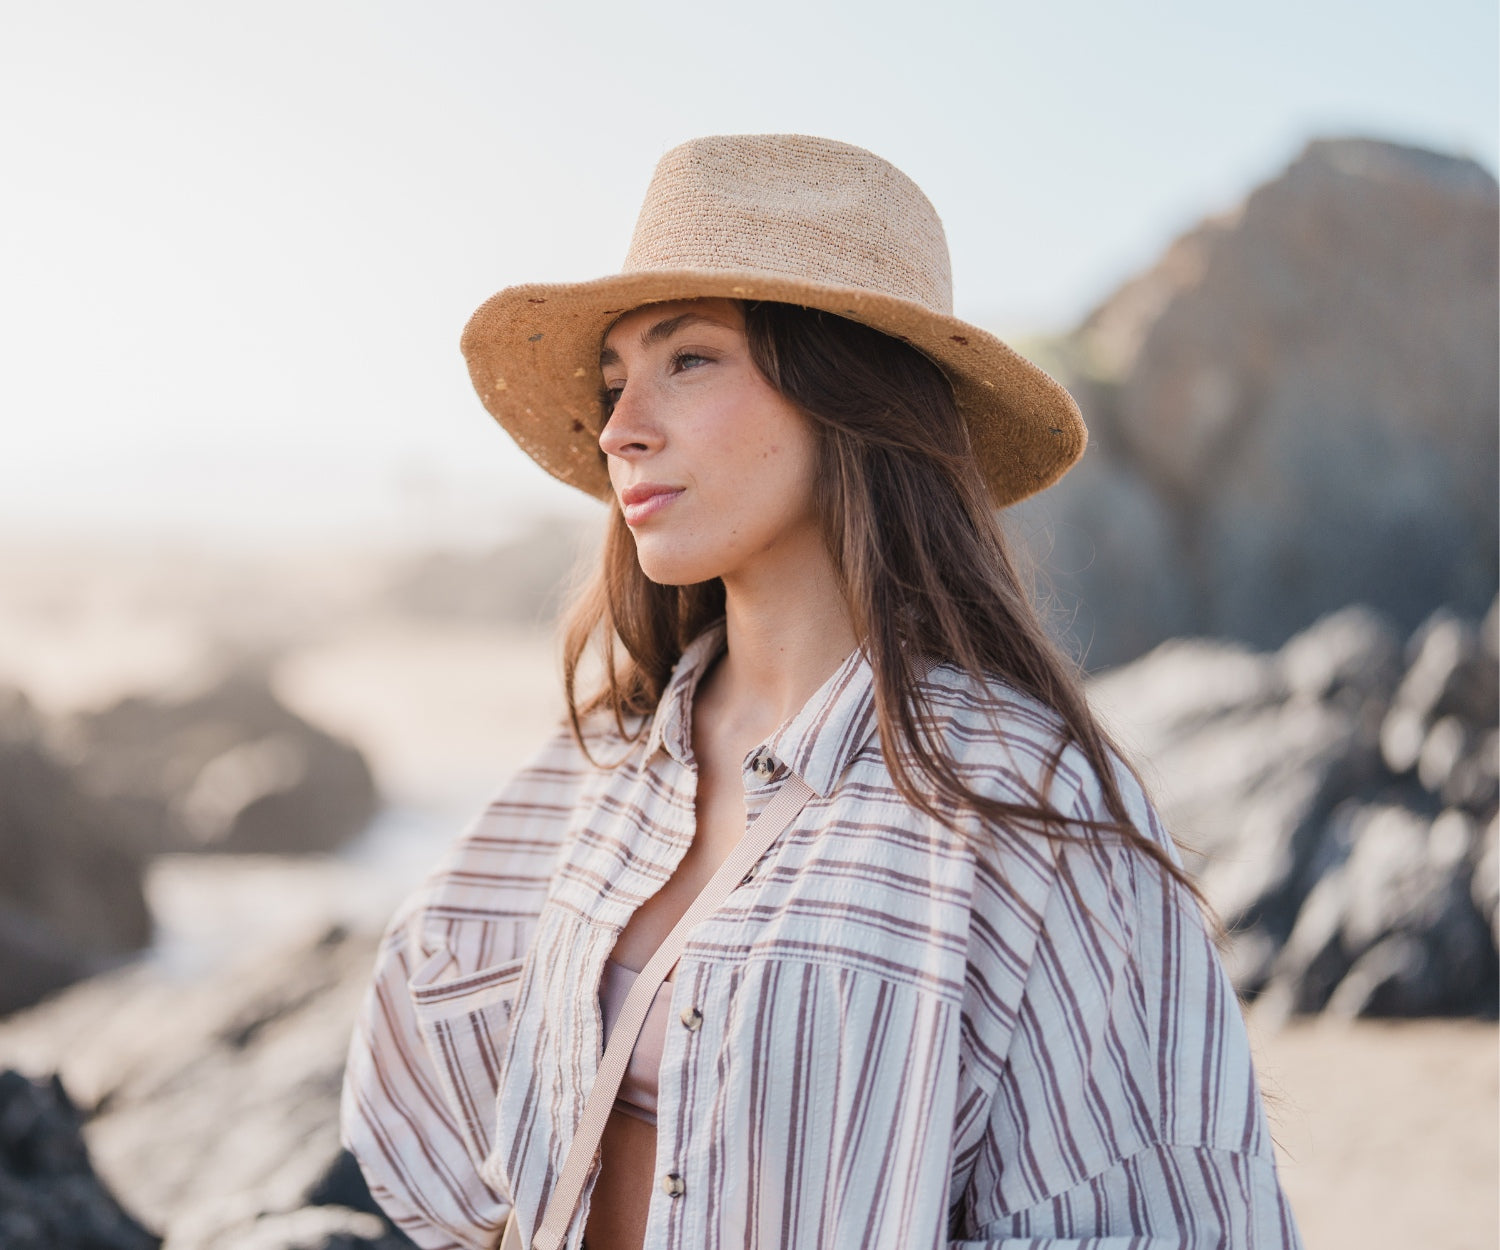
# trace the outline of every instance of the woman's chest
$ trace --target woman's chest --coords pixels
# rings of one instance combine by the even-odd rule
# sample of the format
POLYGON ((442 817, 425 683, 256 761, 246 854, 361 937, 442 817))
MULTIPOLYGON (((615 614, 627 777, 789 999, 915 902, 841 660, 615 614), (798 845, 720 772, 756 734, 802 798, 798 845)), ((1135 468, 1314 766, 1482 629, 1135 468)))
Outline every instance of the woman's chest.
MULTIPOLYGON (((961 1059, 973 867, 954 834, 930 830, 903 806, 862 797, 857 772, 838 795, 815 796, 713 913, 694 926, 672 981, 661 1055, 652 1178, 678 1181, 653 1189, 649 1219, 671 1245, 701 1244, 709 1222, 733 1242, 735 1229, 785 1227, 784 1191, 766 1178, 793 1174, 810 1179, 833 1158, 838 1167, 807 1192, 850 1192, 894 1165, 921 1179, 939 1222, 949 1179, 944 1166, 964 1077, 961 1059), (754 1144, 758 1163, 745 1168, 746 1141, 754 1144)), ((580 815, 526 955, 494 1099, 496 1148, 486 1163, 526 1209, 544 1196, 559 1171, 606 1044, 599 993, 605 961, 650 899, 673 889, 695 833, 691 803, 659 792, 610 795, 580 815)), ((777 787, 745 795, 748 824, 777 787)))
POLYGON ((700 765, 693 815, 693 838, 674 865, 668 864, 668 875, 653 894, 643 899, 627 919, 613 947, 611 959, 635 971, 643 968, 716 874, 746 833, 746 805, 737 774, 732 779, 736 784, 726 784, 723 768, 700 765))
MULTIPOLYGON (((810 947, 787 930, 765 941, 748 935, 737 958, 726 955, 729 930, 718 916, 700 928, 671 985, 660 1059, 655 1140, 630 1173, 636 1188, 648 1184, 646 1245, 682 1247, 706 1244, 795 1244, 782 1234, 817 1227, 833 1200, 865 1213, 889 1198, 889 1176, 898 1176, 924 1210, 919 1226, 937 1228, 947 1219, 953 1129, 965 1086, 960 1058, 963 1004, 953 980, 918 962, 891 958, 873 926, 847 927, 836 944, 826 934, 810 947)), ((496 1150, 489 1162, 523 1211, 538 1213, 562 1166, 595 1078, 605 1038, 592 980, 615 934, 555 908, 543 916, 514 1013, 513 1032, 494 1101, 496 1150)), ((850 1224, 826 1245, 867 1244, 850 1224)), ((584 1189, 583 1204, 591 1204, 601 1172, 584 1189)))
MULTIPOLYGON (((715 912, 693 927, 682 958, 731 967, 759 957, 821 962, 914 983, 955 999, 961 995, 975 869, 960 836, 891 799, 887 785, 864 784, 856 767, 832 795, 815 795, 746 873, 715 912)), ((575 827, 546 906, 615 936, 614 959, 641 968, 779 788, 775 781, 700 811, 694 795, 645 777, 628 791, 611 793, 575 815, 575 827)))

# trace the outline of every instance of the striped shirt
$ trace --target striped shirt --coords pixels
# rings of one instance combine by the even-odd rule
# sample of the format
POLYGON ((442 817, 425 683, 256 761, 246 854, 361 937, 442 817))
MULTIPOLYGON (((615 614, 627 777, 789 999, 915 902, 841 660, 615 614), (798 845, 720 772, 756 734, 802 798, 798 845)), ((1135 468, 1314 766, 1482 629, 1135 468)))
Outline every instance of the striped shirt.
MULTIPOLYGON (((652 1189, 644 1250, 985 1247, 1027 1250, 1300 1246, 1279 1182, 1239 1005, 1193 902, 1141 854, 1117 842, 1057 844, 971 816, 955 830, 916 811, 895 791, 875 729, 872 669, 856 651, 803 708, 744 761, 746 817, 753 820, 790 771, 814 791, 806 807, 719 909, 692 931, 675 974, 660 1073, 655 1173, 680 1176, 680 1192, 652 1189)), ((351 1047, 342 1106, 343 1133, 380 1205, 419 1246, 494 1247, 512 1202, 528 1241, 551 1195, 604 1049, 598 992, 604 963, 631 914, 668 879, 695 835, 690 715, 696 682, 724 644, 720 625, 684 653, 643 739, 590 738, 597 768, 562 731, 501 791, 389 925, 351 1047)), ((1045 784, 1057 717, 999 684, 986 691, 942 665, 923 679, 943 742, 968 786, 1000 800, 1025 801, 1039 789, 1068 816, 1107 819, 1097 776, 1072 746, 1045 784)), ((1134 825, 1175 857, 1175 849, 1128 769, 1117 772, 1134 825)), ((569 1228, 568 1250, 579 1250, 596 1167, 569 1228)))

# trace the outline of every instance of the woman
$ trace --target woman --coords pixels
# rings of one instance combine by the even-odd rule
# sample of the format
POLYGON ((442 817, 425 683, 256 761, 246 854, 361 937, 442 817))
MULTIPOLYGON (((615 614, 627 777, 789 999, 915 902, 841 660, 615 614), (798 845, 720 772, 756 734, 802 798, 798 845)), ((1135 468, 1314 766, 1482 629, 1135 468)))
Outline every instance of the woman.
POLYGON ((909 179, 862 149, 802 136, 732 136, 686 143, 658 165, 623 274, 592 283, 507 289, 478 311, 463 337, 472 379, 491 412, 544 468, 611 504, 598 575, 575 604, 564 644, 569 724, 495 800, 391 924, 350 1053, 343 1130, 380 1203, 420 1246, 495 1246, 508 1216, 507 1243, 550 1247, 990 1247, 1295 1245, 1237 1006, 1169 837, 1084 702, 1078 677, 1045 639, 1010 562, 992 509, 1045 487, 1081 455, 1085 430, 1067 392, 989 335, 952 317, 946 244, 935 211, 909 179))

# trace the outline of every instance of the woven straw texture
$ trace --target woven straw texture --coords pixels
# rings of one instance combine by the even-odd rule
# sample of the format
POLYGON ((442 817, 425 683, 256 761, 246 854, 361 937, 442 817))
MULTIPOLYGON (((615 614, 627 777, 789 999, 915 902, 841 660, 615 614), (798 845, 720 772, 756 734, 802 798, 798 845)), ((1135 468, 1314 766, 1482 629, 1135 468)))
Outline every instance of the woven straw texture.
POLYGON ((996 505, 1011 504, 1055 482, 1082 455, 1087 434, 1076 405, 1064 388, 993 335, 953 317, 951 271, 941 220, 920 189, 895 167, 863 149, 818 137, 776 136, 709 136, 668 151, 656 167, 622 273, 585 283, 524 285, 504 289, 477 310, 463 332, 462 347, 476 391, 494 417, 548 473, 603 500, 612 494, 598 436, 603 422, 598 357, 603 337, 615 318, 646 303, 699 297, 769 300, 798 304, 852 318, 911 344, 933 359, 951 380, 996 505))

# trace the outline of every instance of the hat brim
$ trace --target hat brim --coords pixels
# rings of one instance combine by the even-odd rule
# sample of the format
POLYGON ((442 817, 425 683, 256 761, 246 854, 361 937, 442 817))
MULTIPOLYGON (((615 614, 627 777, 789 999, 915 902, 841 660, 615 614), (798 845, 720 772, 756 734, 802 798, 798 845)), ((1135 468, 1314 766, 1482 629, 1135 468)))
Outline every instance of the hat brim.
POLYGON ((521 285, 502 290, 483 304, 468 321, 460 341, 473 384, 490 414, 551 475, 604 501, 613 496, 598 438, 602 417, 598 357, 604 334, 617 317, 644 304, 707 297, 786 302, 845 316, 911 344, 938 364, 949 378, 995 504, 1004 507, 1055 483, 1082 454, 1088 437, 1078 407, 1064 387, 989 332, 911 301, 854 288, 824 285, 780 273, 701 270, 654 270, 620 274, 582 283, 521 285))

